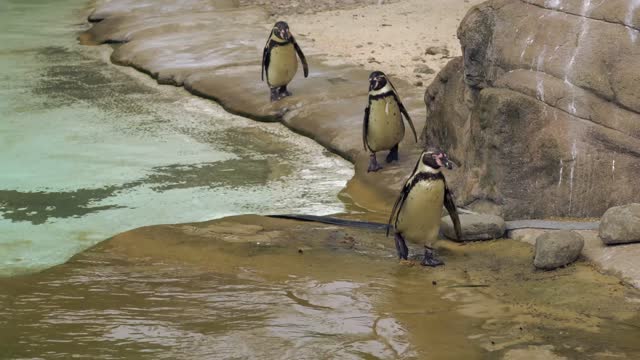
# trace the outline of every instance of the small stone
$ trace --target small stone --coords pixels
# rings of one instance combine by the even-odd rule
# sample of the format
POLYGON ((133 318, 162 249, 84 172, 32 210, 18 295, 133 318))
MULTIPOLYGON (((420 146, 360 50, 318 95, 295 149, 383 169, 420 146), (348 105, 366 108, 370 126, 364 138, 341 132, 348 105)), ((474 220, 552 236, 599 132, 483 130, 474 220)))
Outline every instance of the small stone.
POLYGON ((584 245, 584 240, 582 236, 576 232, 564 230, 558 231, 551 231, 543 233, 536 239, 535 250, 534 266, 539 269, 550 270, 573 263, 579 257, 584 245))
POLYGON ((437 285, 437 281, 433 280, 432 283, 433 286, 436 286, 437 285))
POLYGON ((416 81, 415 83, 414 81, 414 86, 420 87, 423 86, 423 82, 421 81, 416 81))
POLYGON ((414 69, 414 73, 430 74, 434 74, 435 72, 435 70, 431 69, 428 65, 424 64, 420 65, 419 65, 414 69))
POLYGON ((305 253, 304 252, 303 249, 298 249, 298 253, 301 254, 305 253))
POLYGON ((601 220, 599 230, 599 235, 601 239, 606 245, 610 245, 631 243, 640 242, 640 203, 635 203, 622 206, 612 207, 606 211, 601 220))
POLYGON ((360 44, 355 46, 357 47, 355 48, 361 48, 364 46, 360 44))
POLYGON ((442 46, 431 46, 426 49, 425 52, 426 55, 441 55, 446 57, 449 56, 449 51, 446 47, 442 46))
POLYGON ((496 239, 503 237, 506 229, 506 225, 502 217, 485 214, 459 214, 462 231, 462 240, 457 240, 452 220, 448 215, 443 218, 441 228, 446 237, 455 241, 472 241, 496 239))

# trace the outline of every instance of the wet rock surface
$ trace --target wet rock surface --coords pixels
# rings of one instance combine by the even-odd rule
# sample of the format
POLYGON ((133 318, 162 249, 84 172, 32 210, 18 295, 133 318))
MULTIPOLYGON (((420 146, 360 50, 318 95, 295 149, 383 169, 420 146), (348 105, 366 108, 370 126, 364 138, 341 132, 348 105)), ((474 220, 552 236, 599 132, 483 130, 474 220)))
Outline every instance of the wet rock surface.
POLYGON ((612 208, 606 211, 602 218, 599 230, 599 236, 605 244, 610 245, 633 243, 640 242, 640 204, 630 204, 612 208))
MULTIPOLYGON (((627 283, 640 289, 640 269, 637 265, 640 254, 640 246, 635 245, 617 246, 608 246, 604 244, 600 238, 597 230, 583 230, 577 231, 583 238, 585 243, 582 253, 589 261, 608 273, 616 274, 627 283)), ((507 235, 508 238, 524 242, 534 246, 537 238, 549 230, 526 228, 518 229, 508 230, 507 235)))
POLYGON ((449 150, 453 159, 463 164, 450 180, 462 204, 485 199, 502 206, 507 219, 546 218, 554 216, 600 217, 610 206, 640 201, 640 195, 635 185, 640 175, 640 117, 639 77, 633 69, 640 67, 640 33, 637 25, 640 8, 634 1, 526 1, 492 0, 474 7, 462 21, 458 33, 464 55, 450 62, 426 91, 425 100, 428 107, 428 123, 423 136, 449 150))
MULTIPOLYGON (((300 70, 288 88, 294 95, 274 103, 269 102, 269 87, 260 80, 260 67, 262 50, 272 25, 265 10, 253 7, 244 8, 228 7, 226 2, 216 6, 217 2, 194 1, 190 8, 166 11, 161 6, 147 5, 148 11, 123 15, 122 11, 133 0, 117 0, 97 6, 93 16, 103 19, 80 37, 84 43, 121 43, 115 47, 111 60, 120 65, 131 66, 156 78, 159 83, 181 86, 194 94, 217 101, 229 112, 261 121, 280 122, 294 131, 309 137, 354 163, 358 186, 371 186, 387 207, 393 203, 405 179, 410 173, 421 150, 421 144, 416 144, 410 136, 406 136, 400 146, 400 162, 387 165, 377 173, 367 173, 368 155, 362 148, 362 120, 367 99, 369 73, 355 65, 329 65, 322 54, 318 54, 308 47, 304 36, 296 38, 308 59, 310 69, 309 77, 304 79, 300 70)), ((391 77, 417 128, 424 127, 424 105, 414 85, 391 77)), ((137 5, 146 4, 150 1, 138 0, 137 5)))
POLYGON ((462 231, 462 239, 457 239, 451 218, 448 216, 443 217, 441 227, 442 231, 447 238, 456 241, 471 241, 497 239, 502 238, 505 233, 506 226, 504 220, 499 216, 483 214, 459 214, 462 231))
POLYGON ((579 257, 584 246, 584 238, 579 234, 572 231, 561 230, 555 231, 544 232, 536 238, 535 245, 535 251, 534 266, 539 269, 552 270, 562 266, 565 266, 573 262, 579 257))
MULTIPOLYGON (((40 345, 36 329, 48 328, 42 324, 64 317, 67 331, 82 329, 86 321, 127 327, 129 316, 160 328, 197 332, 195 347, 218 353, 243 349, 249 358, 259 349, 261 354, 279 354, 279 346, 288 349, 285 358, 314 357, 306 351, 312 341, 315 354, 341 354, 349 358, 371 358, 362 354, 375 354, 379 358, 482 358, 535 359, 534 355, 597 359, 593 354, 606 352, 630 358, 640 356, 637 349, 638 328, 629 325, 637 322, 640 303, 638 290, 622 285, 616 277, 600 274, 584 262, 552 272, 535 271, 531 266, 532 247, 514 240, 460 244, 441 240, 438 250, 447 266, 429 270, 414 263, 398 264, 393 241, 379 231, 245 215, 200 223, 152 226, 120 234, 72 258, 68 263, 41 273, 13 279, 0 279, 0 287, 11 290, 10 305, 17 310, 11 333, 40 345), (301 330, 282 333, 252 331, 274 325, 301 330), (235 349, 205 340, 224 335, 225 342, 246 344, 235 349), (57 304, 56 311, 51 312, 50 299, 66 294, 57 304), (68 316, 81 309, 80 324, 68 316), (161 306, 172 311, 148 311, 161 306), (367 341, 354 349, 353 341, 367 341), (50 287, 42 285, 55 278, 50 287), (27 305, 30 312, 20 312, 27 305)), ((175 330, 169 333, 182 355, 194 351, 193 336, 175 336, 175 330)), ((85 329, 84 339, 95 337, 95 344, 110 343, 111 338, 104 339, 103 327, 85 329)), ((73 353, 92 355, 96 348, 72 342, 73 353)), ((135 332, 136 339, 154 339, 154 333, 135 332)), ((71 335, 59 330, 54 339, 67 340, 71 335)), ((412 253, 420 253, 422 244, 409 244, 412 253)), ((142 344, 147 348, 159 350, 152 342, 142 344)), ((51 351, 56 344, 42 344, 43 348, 51 351)), ((0 304, 6 310, 5 299, 0 293, 0 304)), ((160 350, 174 354, 173 347, 160 350)))
POLYGON ((523 349, 516 349, 508 351, 503 358, 505 360, 566 360, 569 358, 562 356, 555 355, 553 346, 530 346, 523 349))

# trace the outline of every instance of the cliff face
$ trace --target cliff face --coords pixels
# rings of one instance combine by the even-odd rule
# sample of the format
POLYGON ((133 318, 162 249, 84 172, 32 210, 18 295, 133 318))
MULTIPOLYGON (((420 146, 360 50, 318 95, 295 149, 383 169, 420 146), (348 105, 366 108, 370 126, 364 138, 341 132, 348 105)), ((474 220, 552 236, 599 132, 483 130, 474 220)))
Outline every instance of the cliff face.
POLYGON ((425 96, 428 112, 423 136, 428 143, 436 143, 447 149, 462 165, 452 182, 460 202, 467 204, 488 200, 500 205, 508 218, 529 218, 559 216, 585 217, 600 216, 611 206, 640 201, 640 70, 640 0, 583 1, 579 0, 490 0, 472 9, 462 21, 458 33, 464 56, 452 60, 427 90, 425 96))

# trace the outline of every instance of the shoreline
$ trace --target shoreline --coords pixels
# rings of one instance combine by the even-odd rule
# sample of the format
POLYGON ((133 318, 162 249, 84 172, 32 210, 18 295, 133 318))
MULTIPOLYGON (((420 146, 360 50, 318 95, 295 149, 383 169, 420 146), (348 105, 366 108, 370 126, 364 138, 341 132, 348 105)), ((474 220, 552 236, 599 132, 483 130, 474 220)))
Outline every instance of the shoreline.
MULTIPOLYGON (((114 52, 111 57, 112 62, 118 65, 131 67, 150 76, 160 84, 181 86, 194 95, 214 101, 230 113, 263 122, 279 122, 295 133, 312 139, 333 153, 354 164, 355 174, 344 191, 356 204, 373 212, 387 212, 396 198, 399 190, 415 164, 415 160, 421 151, 420 140, 416 145, 408 134, 400 145, 400 162, 389 165, 377 173, 367 173, 368 155, 362 148, 361 141, 362 117, 368 89, 366 81, 371 69, 365 69, 349 62, 335 63, 335 58, 320 52, 305 40, 299 40, 309 60, 311 70, 310 79, 303 79, 299 73, 292 83, 293 96, 274 104, 268 103, 268 87, 259 81, 259 54, 269 30, 266 11, 251 7, 242 9, 228 8, 217 10, 218 14, 226 12, 241 17, 260 20, 251 22, 253 26, 244 37, 255 39, 252 60, 245 60, 249 49, 243 49, 220 65, 209 67, 203 61, 202 68, 191 71, 155 69, 151 61, 137 58, 136 49, 123 49, 132 43, 144 41, 145 33, 143 29, 140 37, 136 36, 136 26, 114 20, 104 11, 89 19, 101 18, 80 39, 82 44, 114 44, 114 52), (322 107, 340 105, 340 112, 321 114, 322 107), (220 72, 220 80, 200 75, 209 70, 220 72), (244 70, 250 74, 227 74, 235 69, 244 70), (229 89, 229 84, 240 84, 241 90, 229 89), (322 89, 320 94, 314 94, 314 89, 322 89), (329 90, 323 80, 329 80, 329 90), (257 35, 251 37, 252 29, 257 35)), ((417 87, 400 77, 392 77, 419 133, 424 127, 426 108, 424 104, 424 87, 417 87)), ((233 39, 217 39, 222 47, 233 47, 233 39)), ((360 11, 360 7, 348 11, 360 11)))
MULTIPOLYGON (((132 67, 150 76, 160 84, 181 86, 194 95, 213 100, 230 113, 263 122, 279 122, 295 133, 312 139, 328 150, 353 163, 355 174, 340 195, 351 199, 354 205, 369 211, 365 220, 386 220, 388 212, 420 152, 420 142, 416 145, 407 134, 400 146, 400 161, 391 165, 376 173, 367 173, 368 155, 361 148, 361 122, 367 90, 366 81, 369 71, 354 63, 347 62, 335 63, 334 59, 311 46, 301 43, 309 61, 311 72, 308 79, 303 79, 299 71, 292 83, 293 96, 272 104, 268 100, 268 87, 259 81, 260 51, 269 28, 269 17, 265 11, 255 7, 239 8, 222 6, 218 9, 205 8, 193 24, 183 24, 189 13, 168 14, 159 9, 155 12, 132 14, 125 17, 117 15, 124 9, 99 10, 93 13, 94 18, 102 18, 80 37, 81 43, 88 44, 116 43, 110 60, 117 65, 132 67), (221 30, 211 32, 211 23, 221 23, 221 30), (192 39, 192 43, 183 43, 187 33, 192 39), (238 32, 234 27, 243 27, 238 32)), ((629 266, 635 253, 640 253, 640 247, 604 247, 594 231, 581 231, 586 240, 583 256, 603 271, 615 274, 633 286, 640 288, 640 267, 629 266)), ((426 111, 423 88, 414 86, 403 78, 394 78, 394 82, 420 133, 425 126, 426 111)), ((521 229, 508 232, 508 236, 531 244, 541 229, 521 229)))

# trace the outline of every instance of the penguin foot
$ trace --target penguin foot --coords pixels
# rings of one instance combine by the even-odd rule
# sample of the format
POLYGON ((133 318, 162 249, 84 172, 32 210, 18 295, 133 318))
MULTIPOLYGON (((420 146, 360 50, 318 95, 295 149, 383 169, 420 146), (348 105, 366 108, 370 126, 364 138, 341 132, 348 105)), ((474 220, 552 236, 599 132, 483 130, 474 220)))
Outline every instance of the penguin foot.
POLYGON ((408 259, 408 255, 409 251, 404 238, 403 238, 401 234, 397 233, 396 233, 394 237, 395 237, 395 243, 399 259, 407 261, 406 260, 408 259))
POLYGON ((280 99, 281 98, 279 93, 278 88, 270 88, 270 101, 273 102, 274 102, 280 99))
POLYGON ((383 168, 377 161, 375 154, 371 154, 370 159, 370 160, 367 172, 375 172, 383 168))
POLYGON ((438 258, 437 258, 433 249, 426 247, 425 246, 425 251, 424 258, 421 263, 422 266, 436 267, 439 266, 444 265, 444 262, 438 258))
POLYGON ((279 88, 279 93, 280 99, 287 97, 292 95, 292 93, 288 91, 286 85, 279 88))
POLYGON ((399 146, 397 143, 390 151, 388 154, 386 158, 386 162, 389 163, 393 162, 394 161, 398 161, 399 159, 398 152, 399 146))

